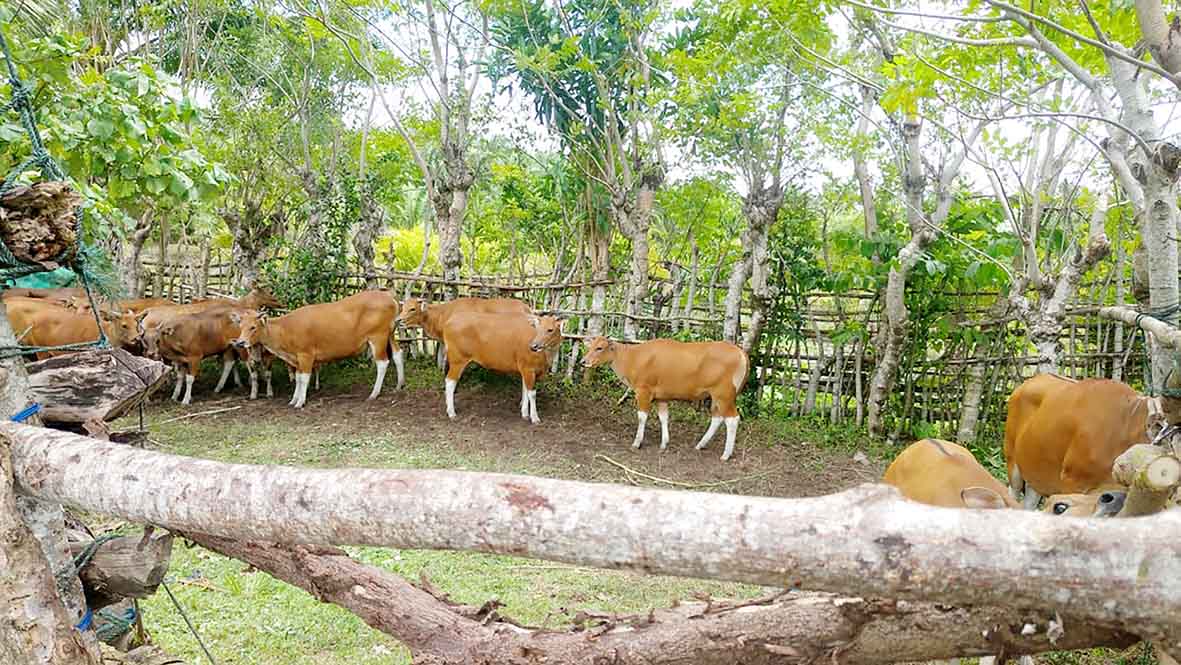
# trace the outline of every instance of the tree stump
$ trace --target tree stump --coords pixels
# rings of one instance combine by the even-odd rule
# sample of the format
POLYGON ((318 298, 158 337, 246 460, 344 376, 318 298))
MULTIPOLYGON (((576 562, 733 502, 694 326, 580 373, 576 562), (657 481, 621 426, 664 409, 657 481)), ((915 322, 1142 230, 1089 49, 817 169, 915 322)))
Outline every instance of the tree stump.
POLYGON ((25 263, 38 265, 47 271, 68 265, 77 253, 76 211, 81 199, 65 181, 37 183, 31 186, 19 186, 0 197, 0 239, 16 258, 25 263))
POLYGON ((172 369, 160 362, 133 355, 121 349, 92 349, 77 353, 53 357, 27 365, 32 399, 42 405, 41 416, 46 422, 69 423, 104 422, 123 416, 167 382, 172 369))

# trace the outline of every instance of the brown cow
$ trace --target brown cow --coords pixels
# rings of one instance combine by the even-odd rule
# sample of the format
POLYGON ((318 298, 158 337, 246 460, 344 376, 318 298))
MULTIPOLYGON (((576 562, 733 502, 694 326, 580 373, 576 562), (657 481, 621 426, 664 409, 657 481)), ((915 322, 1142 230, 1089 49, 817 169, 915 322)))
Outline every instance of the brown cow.
MULTIPOLYGON (((221 356, 223 368, 215 393, 223 389, 235 361, 235 349, 231 348, 240 331, 233 317, 234 310, 227 308, 215 308, 206 311, 179 315, 172 317, 157 327, 144 333, 144 344, 148 356, 172 363, 178 372, 172 398, 189 405, 192 395, 192 385, 199 373, 203 358, 216 355, 221 356), (184 398, 180 398, 182 383, 185 387, 184 398)), ((252 386, 257 392, 256 377, 251 370, 252 386)))
POLYGON ((533 310, 523 301, 510 298, 490 298, 464 297, 429 305, 426 300, 411 298, 404 301, 398 321, 405 327, 421 327, 427 337, 438 341, 437 356, 438 367, 442 368, 445 357, 445 346, 442 342, 443 327, 450 316, 460 312, 520 314, 531 315, 533 310))
POLYGON ((265 308, 279 309, 284 306, 274 295, 264 288, 255 286, 247 295, 237 299, 231 298, 209 298, 196 300, 191 304, 204 304, 211 303, 236 306, 245 309, 259 310, 265 308))
MULTIPOLYGON (((277 318, 269 319, 256 311, 246 311, 236 315, 241 331, 234 346, 249 349, 261 346, 296 370, 296 384, 290 404, 298 409, 304 406, 311 373, 315 366, 357 355, 368 346, 374 358, 377 370, 374 386, 368 399, 375 399, 380 392, 390 360, 391 340, 398 312, 398 302, 389 291, 365 291, 335 302, 309 305, 277 318)), ((404 386, 404 364, 401 350, 394 347, 393 358, 398 374, 398 390, 404 386)))
POLYGON ((635 392, 638 423, 633 449, 642 446, 650 404, 656 402, 662 430, 661 449, 666 449, 668 441, 668 401, 700 401, 707 396, 711 398, 711 424, 695 448, 701 450, 707 446, 724 420, 727 430, 725 447, 721 460, 728 460, 733 454, 739 417, 736 405, 737 396, 748 378, 749 363, 746 353, 736 345, 726 342, 704 342, 688 343, 665 339, 652 340, 638 344, 617 343, 604 337, 596 337, 586 342, 587 353, 583 363, 588 369, 609 362, 617 376, 635 392))
POLYGON ((85 298, 85 291, 80 288, 13 288, 0 291, 0 299, 7 300, 11 298, 28 298, 48 300, 64 305, 73 298, 78 297, 85 298))
POLYGON ((445 386, 446 407, 449 418, 456 418, 454 399, 455 388, 468 364, 474 362, 489 370, 507 374, 518 374, 522 380, 521 417, 535 424, 540 422, 536 401, 536 381, 546 374, 561 342, 564 321, 555 317, 496 313, 459 312, 449 316, 442 330, 447 359, 445 386))
MULTIPOLYGON (((5 302, 10 323, 21 344, 29 346, 59 346, 92 342, 98 339, 99 335, 94 316, 90 311, 81 312, 59 305, 45 299, 21 298, 10 298, 5 302)), ((139 338, 134 314, 103 309, 100 313, 103 331, 112 346, 123 347, 133 344, 139 338)), ((36 352, 38 359, 72 352, 68 350, 36 352)))
POLYGON ((1153 402, 1125 384, 1107 379, 1074 380, 1050 374, 1038 374, 1022 383, 1009 398, 1004 451, 1011 487, 1015 493, 1024 493, 1024 507, 1035 509, 1041 497, 1053 494, 1086 493, 1117 486, 1111 475, 1113 461, 1130 446, 1147 440, 1148 419, 1153 402))

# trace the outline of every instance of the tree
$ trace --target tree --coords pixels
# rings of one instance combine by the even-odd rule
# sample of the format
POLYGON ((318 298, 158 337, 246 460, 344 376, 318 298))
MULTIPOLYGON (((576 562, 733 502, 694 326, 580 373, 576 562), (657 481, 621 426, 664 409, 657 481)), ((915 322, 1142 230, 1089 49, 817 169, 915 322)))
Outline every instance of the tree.
MULTIPOLYGON (((496 64, 497 78, 511 76, 533 98, 538 117, 559 134, 588 181, 602 188, 611 222, 630 242, 631 254, 625 304, 624 336, 636 339, 640 304, 647 295, 649 278, 649 235, 655 195, 666 177, 661 155, 662 140, 658 118, 658 80, 651 63, 657 55, 649 44, 661 6, 648 0, 605 4, 596 0, 581 0, 550 9, 542 2, 494 3, 492 31, 498 47, 496 64)), ((590 228, 596 281, 604 276, 605 256, 610 240, 604 230, 592 224, 590 228)), ((596 290, 592 310, 602 312, 605 291, 596 290)))

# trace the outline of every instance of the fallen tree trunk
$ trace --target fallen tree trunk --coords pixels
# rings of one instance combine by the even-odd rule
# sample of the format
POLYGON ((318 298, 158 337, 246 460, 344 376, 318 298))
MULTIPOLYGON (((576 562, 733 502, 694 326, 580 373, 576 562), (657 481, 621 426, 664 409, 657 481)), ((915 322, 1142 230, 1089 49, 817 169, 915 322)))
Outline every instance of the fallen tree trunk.
POLYGON ((571 629, 547 630, 525 627, 499 615, 495 600, 478 607, 453 604, 424 581, 422 588, 380 569, 360 563, 336 548, 239 541, 190 532, 185 536, 211 550, 242 561, 313 594, 319 600, 340 605, 357 614, 371 626, 398 639, 414 652, 415 663, 438 665, 508 665, 606 663, 617 665, 694 665, 824 662, 887 663, 1003 653, 1010 655, 1100 646, 1127 647, 1139 638, 1115 629, 1086 625, 1069 617, 1057 622, 1066 629, 1060 636, 1048 626, 1055 616, 1005 608, 955 608, 926 603, 900 602, 805 593, 783 593, 749 601, 714 601, 683 604, 634 616, 574 614, 571 629))
POLYGON ((4 422, 0 430, 11 437, 15 475, 22 492, 143 523, 237 539, 313 544, 357 544, 499 553, 606 568, 952 604, 1066 608, 1081 621, 1107 623, 1156 639, 1172 631, 1168 648, 1181 648, 1181 511, 1123 520, 1087 520, 1020 511, 973 511, 936 508, 904 500, 892 487, 868 485, 820 498, 783 499, 647 489, 509 475, 447 471, 323 470, 228 464, 139 450, 56 431, 4 422))
POLYGON ((42 405, 41 416, 47 422, 78 423, 111 421, 126 414, 166 382, 172 370, 163 363, 131 354, 121 349, 93 349, 26 364, 32 399, 42 405))

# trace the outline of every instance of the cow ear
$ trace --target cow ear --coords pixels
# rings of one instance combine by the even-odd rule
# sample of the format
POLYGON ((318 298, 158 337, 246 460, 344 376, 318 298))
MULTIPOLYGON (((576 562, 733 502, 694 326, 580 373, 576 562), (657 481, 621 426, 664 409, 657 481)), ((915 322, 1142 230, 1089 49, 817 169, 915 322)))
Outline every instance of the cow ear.
POLYGON ((230 311, 229 316, 230 320, 236 325, 241 325, 241 316, 239 312, 235 311, 230 311))
POLYGON ((1001 495, 990 489, 982 487, 969 487, 961 490, 961 499, 966 507, 977 509, 1002 509, 1006 507, 1006 503, 1001 495))

